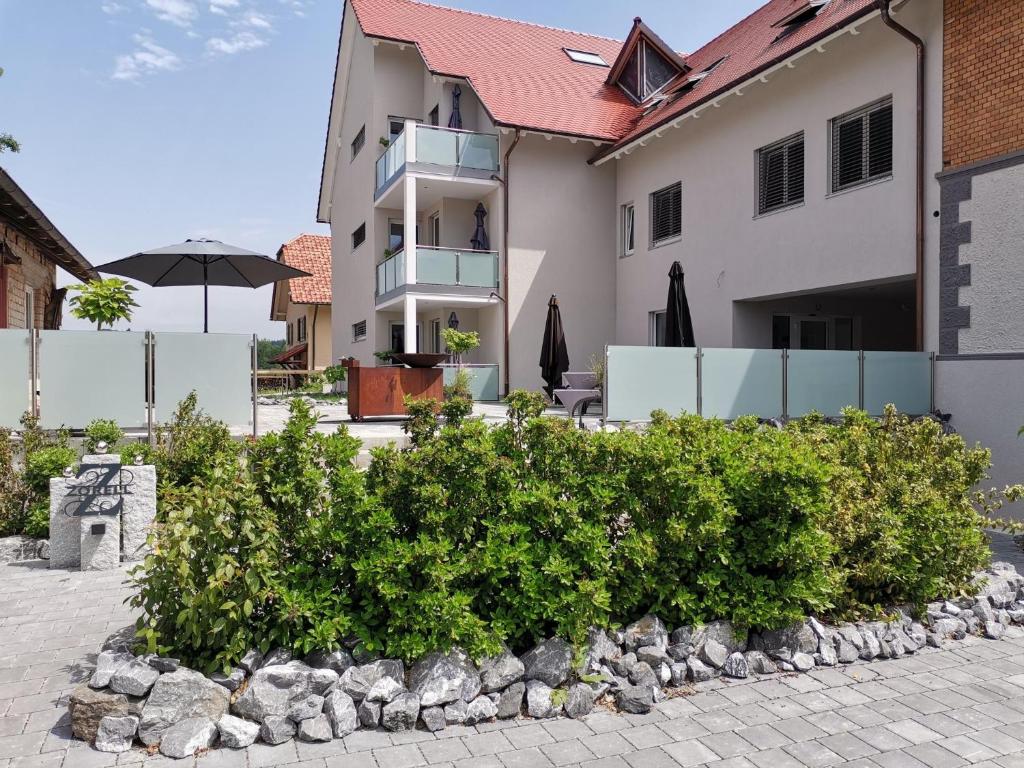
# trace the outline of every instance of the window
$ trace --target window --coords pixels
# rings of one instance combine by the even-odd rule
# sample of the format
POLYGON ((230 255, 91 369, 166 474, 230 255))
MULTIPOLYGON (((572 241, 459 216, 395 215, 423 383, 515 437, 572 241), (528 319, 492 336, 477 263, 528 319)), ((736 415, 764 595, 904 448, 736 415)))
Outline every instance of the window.
POLYGON ((681 235, 681 182, 677 182, 650 195, 651 220, 651 240, 652 246, 657 246, 667 241, 677 238, 681 235))
POLYGON ((293 325, 290 321, 287 325, 287 333, 286 331, 287 344, 289 347, 292 345, 294 336, 293 335, 293 325))
POLYGON ((430 320, 431 338, 431 347, 430 351, 434 353, 441 353, 442 340, 441 333, 441 321, 439 318, 430 320))
POLYGON ((434 213, 429 218, 430 244, 435 247, 441 247, 440 213, 434 213))
POLYGON ((403 133, 405 126, 405 122, 404 118, 396 117, 389 117, 389 143, 393 143, 400 134, 403 133))
POLYGON ((776 27, 783 27, 773 42, 777 42, 785 38, 815 18, 830 0, 806 0, 803 4, 798 6, 784 17, 771 26, 776 27))
POLYGON ((654 311, 649 313, 649 345, 654 346, 664 346, 666 331, 666 310, 654 311))
POLYGON ((439 126, 439 105, 435 105, 431 111, 430 110, 428 121, 431 126, 439 126))
POLYGON ((388 224, 389 228, 388 239, 388 248, 392 253, 396 253, 404 248, 404 224, 402 220, 396 219, 389 219, 388 224))
POLYGON ((679 72, 679 66, 671 62, 659 53, 657 49, 642 38, 634 49, 618 80, 618 84, 635 100, 641 102, 645 101, 675 78, 679 72))
POLYGON ((802 202, 804 198, 804 136, 802 132, 758 150, 758 215, 763 214, 802 202))
POLYGON ((622 206, 622 244, 621 255, 626 256, 631 255, 635 249, 635 207, 633 203, 628 203, 622 206))
POLYGON ((352 333, 353 341, 357 342, 365 339, 367 335, 367 324, 365 319, 352 324, 352 333))
POLYGON ((365 125, 360 128, 351 144, 351 158, 355 158, 363 147, 365 143, 365 125))
POLYGON ((567 56, 574 62, 607 67, 607 63, 599 53, 587 52, 573 49, 563 48, 567 56))
POLYGON ((351 236, 352 240, 352 250, 355 250, 365 241, 366 233, 365 223, 363 223, 355 230, 353 232, 351 236))
POLYGON ((873 180, 890 176, 892 172, 892 141, 893 119, 891 97, 883 101, 833 119, 831 123, 831 189, 833 193, 849 189, 873 180))
POLYGON ((306 318, 301 317, 297 319, 297 342, 306 342, 306 318))

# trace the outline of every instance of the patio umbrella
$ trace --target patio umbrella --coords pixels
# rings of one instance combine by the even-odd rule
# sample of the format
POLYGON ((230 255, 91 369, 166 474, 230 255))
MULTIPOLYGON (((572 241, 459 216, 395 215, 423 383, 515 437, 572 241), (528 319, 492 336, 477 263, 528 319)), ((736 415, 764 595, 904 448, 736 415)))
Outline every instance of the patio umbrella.
POLYGON ((204 286, 204 333, 208 331, 208 285, 257 288, 263 285, 293 278, 311 276, 306 272, 290 267, 270 257, 210 239, 189 239, 183 243, 149 250, 97 267, 98 271, 130 278, 155 287, 176 286, 204 286))
POLYGON ((556 295, 552 295, 548 304, 548 311, 544 331, 540 360, 541 374, 547 384, 545 388, 549 397, 553 399, 553 391, 556 386, 561 386, 562 374, 569 370, 569 360, 565 340, 559 305, 556 295))
POLYGON ((488 213, 482 203, 478 203, 474 213, 476 220, 476 225, 474 233, 471 239, 471 244, 474 249, 480 251, 486 251, 490 250, 489 238, 484 225, 484 219, 488 213))
POLYGON ((448 128, 462 129, 463 125, 460 109, 460 105, 461 88, 457 85, 453 88, 452 95, 452 101, 453 103, 452 110, 448 124, 448 128))
POLYGON ((669 274, 670 280, 666 308, 664 347, 696 347, 692 322, 684 285, 684 273, 679 261, 675 261, 671 266, 669 274))
POLYGON ((455 311, 452 311, 449 316, 448 321, 448 327, 455 330, 458 330, 460 322, 458 317, 455 311))

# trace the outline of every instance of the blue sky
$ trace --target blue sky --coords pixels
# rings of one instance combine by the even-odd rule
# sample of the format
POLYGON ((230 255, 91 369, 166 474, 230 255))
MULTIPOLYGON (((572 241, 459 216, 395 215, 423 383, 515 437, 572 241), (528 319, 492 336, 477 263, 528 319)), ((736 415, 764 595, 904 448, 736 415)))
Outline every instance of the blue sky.
MULTIPOLYGON (((271 255, 287 240, 301 232, 328 233, 314 218, 342 3, 338 0, 0 0, 0 130, 11 132, 23 144, 20 155, 2 154, 0 162, 62 231, 95 264, 192 237, 213 237, 271 255)), ((521 0, 448 0, 447 5, 620 38, 627 33, 633 17, 639 15, 677 50, 691 51, 760 5, 759 0, 633 0, 521 0)), ((211 288, 211 331, 258 332, 262 337, 283 338, 283 324, 269 322, 270 287, 258 290, 211 288)), ((141 288, 133 329, 201 330, 201 288, 141 288)), ((87 327, 68 316, 65 327, 87 327)))

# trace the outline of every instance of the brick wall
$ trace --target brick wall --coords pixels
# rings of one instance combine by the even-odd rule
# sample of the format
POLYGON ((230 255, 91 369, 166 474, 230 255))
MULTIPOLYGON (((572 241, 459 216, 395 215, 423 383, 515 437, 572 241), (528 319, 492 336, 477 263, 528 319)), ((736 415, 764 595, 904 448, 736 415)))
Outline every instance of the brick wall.
POLYGON ((34 313, 34 327, 42 329, 44 322, 44 312, 46 302, 55 285, 56 269, 52 263, 44 259, 34 244, 26 237, 12 228, 0 223, 0 241, 5 242, 10 249, 21 260, 21 264, 5 264, 7 275, 7 328, 26 328, 26 315, 27 293, 30 289, 33 295, 34 313))
POLYGON ((951 168, 1024 149, 1024 0, 944 0, 944 74, 943 91, 944 111, 943 156, 944 168, 951 168))

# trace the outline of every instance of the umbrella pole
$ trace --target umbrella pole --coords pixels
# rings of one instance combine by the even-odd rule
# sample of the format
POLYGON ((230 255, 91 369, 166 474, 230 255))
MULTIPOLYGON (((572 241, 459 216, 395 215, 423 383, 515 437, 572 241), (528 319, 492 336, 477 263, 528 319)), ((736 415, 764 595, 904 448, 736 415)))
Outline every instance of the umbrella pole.
POLYGON ((208 333, 208 265, 204 258, 203 268, 204 276, 204 333, 208 333))

